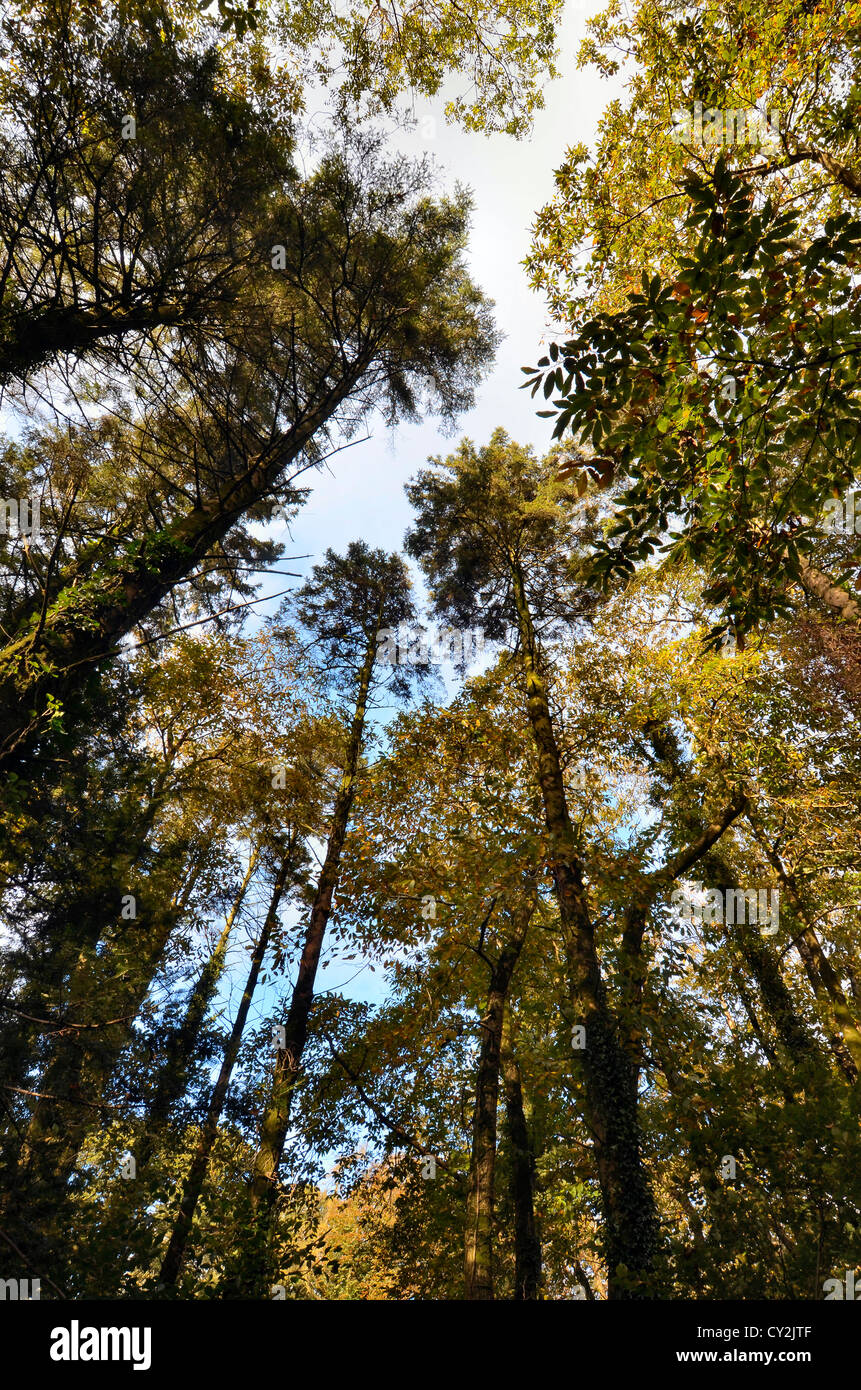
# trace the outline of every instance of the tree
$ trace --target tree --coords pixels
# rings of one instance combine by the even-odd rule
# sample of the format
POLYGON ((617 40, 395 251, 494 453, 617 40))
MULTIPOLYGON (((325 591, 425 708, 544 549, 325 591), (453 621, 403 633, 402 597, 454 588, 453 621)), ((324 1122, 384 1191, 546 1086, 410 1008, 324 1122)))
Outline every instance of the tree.
POLYGON ((405 566, 398 556, 370 550, 364 542, 354 542, 343 557, 327 550, 325 563, 314 567, 310 579, 297 591, 292 606, 301 626, 311 636, 328 683, 349 691, 352 701, 341 776, 332 807, 325 854, 316 885, 289 1009, 284 1024, 284 1044, 279 1050, 271 1095, 261 1122, 260 1146, 255 1163, 251 1189, 252 1207, 257 1219, 246 1278, 252 1286, 277 1194, 277 1174, 288 1129, 293 1095, 300 1078, 300 1066, 307 1037, 321 952, 339 878, 340 864, 359 773, 370 701, 381 688, 403 699, 410 687, 406 670, 399 667, 377 668, 381 632, 417 622, 405 566))
POLYGON ((360 0, 337 6, 300 5, 240 6, 219 0, 223 29, 235 28, 240 37, 249 26, 262 33, 269 29, 277 42, 288 47, 294 68, 309 80, 329 87, 339 105, 358 101, 375 112, 397 113, 397 100, 405 91, 435 97, 447 77, 458 86, 446 106, 446 116, 472 130, 525 135, 531 128, 534 112, 544 106, 544 83, 556 76, 556 24, 562 11, 562 0, 553 0, 545 6, 508 0, 485 0, 468 10, 447 1, 419 8, 394 3, 383 8, 360 0))
MULTIPOLYGON (((110 771, 122 787, 130 768, 137 772, 116 808, 109 805, 101 814, 105 838, 100 852, 72 841, 67 862, 45 865, 39 889, 46 903, 41 912, 26 895, 19 906, 17 928, 39 944, 15 961, 14 985, 3 1000, 8 1047, 3 1086, 25 1102, 6 1134, 9 1156, 5 1210, 25 1222, 26 1246, 47 1222, 46 1242, 60 1243, 54 1230, 86 1135, 104 1116, 105 1098, 170 951, 189 936, 194 914, 208 915, 225 897, 225 866, 233 863, 237 836, 262 845, 290 831, 291 820, 314 824, 319 771, 306 764, 309 748, 324 755, 328 733, 325 721, 310 719, 306 671, 290 641, 202 641, 183 636, 158 665, 142 658, 144 698, 128 712, 126 761, 110 771), (272 761, 284 766, 283 788, 272 789, 272 761), (145 781, 135 766, 141 746, 148 746, 145 781), (26 1111, 30 1091, 38 1102, 26 1111)), ((183 1068, 182 1055, 166 1063, 153 1100, 152 1123, 159 1123, 156 1102, 169 1110, 183 1068)), ((142 1167, 156 1137, 152 1132, 137 1152, 142 1167)), ((189 1019, 180 1052, 184 1057, 199 1039, 188 1037, 189 1019)), ((198 1000, 197 1027, 206 1006, 198 1000)))
MULTIPOLYGON (((221 367, 209 376, 201 362, 197 391, 208 391, 218 451, 230 440, 237 456, 225 476, 212 467, 177 480, 163 508, 172 514, 163 526, 136 531, 118 542, 109 532, 86 549, 82 558, 54 576, 42 600, 20 614, 0 661, 0 684, 5 692, 1 736, 7 766, 23 777, 28 753, 53 727, 70 728, 62 709, 105 663, 117 657, 121 638, 208 558, 243 516, 272 494, 291 462, 307 468, 317 435, 339 426, 353 428, 379 404, 394 418, 416 411, 422 390, 446 413, 454 414, 470 400, 475 372, 487 358, 493 343, 483 299, 467 279, 460 264, 465 234, 466 201, 436 205, 420 195, 424 176, 403 164, 377 168, 366 146, 362 172, 334 156, 310 182, 298 207, 287 275, 305 309, 280 303, 279 321, 256 346, 260 371, 277 403, 276 419, 257 431, 255 393, 241 397, 236 421, 221 367), (223 396, 225 416, 217 414, 223 396)), ((201 430, 196 420, 188 439, 186 422, 174 444, 187 462, 201 457, 193 442, 201 430)), ((276 272, 270 272, 275 296, 280 297, 276 272)))
POLYGON ((78 359, 105 367, 122 364, 121 349, 173 353, 184 339, 225 328, 225 315, 240 299, 259 262, 259 232, 273 188, 293 180, 291 122, 270 68, 258 61, 255 81, 237 91, 229 59, 212 39, 191 39, 165 6, 110 6, 101 14, 69 0, 48 0, 44 5, 16 4, 7 9, 0 36, 5 73, 0 88, 0 138, 5 173, 0 200, 0 383, 27 382, 40 368, 73 365, 78 359))
MULTIPOLYGON (((470 682, 468 690, 446 710, 427 706, 401 717, 391 731, 387 756, 379 759, 359 799, 354 839, 348 850, 345 881, 351 904, 344 914, 353 934, 362 934, 365 920, 376 924, 363 949, 382 953, 382 959, 416 953, 432 960, 434 966, 400 982, 397 1026, 402 1069, 419 1069, 429 1033, 469 1040, 470 1054, 462 1092, 468 1139, 464 1234, 464 1297, 491 1300, 499 1287, 498 1220, 495 1214, 498 1147, 498 1111, 505 1026, 515 1005, 519 965, 539 902, 539 830, 528 739, 518 723, 519 711, 508 684, 494 671, 470 682)), ((406 1076, 398 1089, 398 1114, 433 1108, 432 1098, 411 1094, 406 1076)), ((418 1128, 414 1119, 397 1127, 396 1143, 418 1128)), ((520 1139, 526 1123, 512 1093, 508 1108, 515 1107, 520 1139)), ((374 1084, 363 1068, 353 1079, 367 1091, 374 1084)), ((520 1206, 533 1201, 520 1180, 520 1206)), ((507 1065, 514 1064, 509 1027, 507 1065)), ((523 1231, 515 1236, 521 1264, 523 1231)), ((422 1140, 415 1136, 412 1147, 420 1154, 422 1140)), ((384 1103, 376 1119, 392 1110, 384 1103)), ((371 1042, 370 1026, 361 1041, 371 1042)))
POLYGON ((752 28, 745 4, 694 19, 640 5, 630 20, 604 18, 580 56, 608 69, 610 48, 625 48, 640 65, 627 110, 616 104, 607 114, 593 168, 583 149, 574 150, 558 175, 559 197, 539 216, 530 266, 573 330, 528 372, 527 384, 551 398, 556 437, 573 434, 576 469, 598 459, 604 481, 618 480, 616 523, 597 549, 595 575, 625 574, 660 547, 705 564, 713 579, 710 595, 721 607, 714 640, 731 631, 740 636, 812 600, 827 613, 857 623, 861 609, 853 593, 858 559, 852 524, 833 525, 834 499, 852 491, 858 464, 859 415, 855 377, 859 223, 853 21, 835 4, 808 9, 787 3, 752 28), (583 288, 573 292, 575 248, 588 229, 596 237, 583 288), (612 191, 601 171, 614 168, 612 191))
POLYGON ((200 1137, 183 1190, 176 1218, 162 1263, 159 1278, 160 1286, 172 1287, 177 1282, 196 1209, 206 1177, 211 1154, 217 1138, 219 1122, 263 962, 277 921, 277 915, 282 896, 296 870, 296 845, 287 845, 274 879, 271 900, 263 926, 254 947, 246 983, 211 1096, 200 1137))
MULTIPOLYGON (((560 614, 580 615, 595 606, 584 585, 576 583, 577 557, 568 553, 577 527, 569 491, 527 451, 512 445, 500 430, 483 451, 464 441, 457 455, 426 470, 407 489, 419 519, 407 539, 408 551, 421 561, 432 583, 436 612, 481 623, 489 635, 498 635, 508 621, 514 624, 523 697, 535 747, 547 840, 545 849, 559 909, 574 1024, 572 1047, 582 1054, 586 1107, 602 1194, 610 1297, 643 1294, 654 1252, 655 1228, 654 1204, 642 1160, 637 1111, 637 1069, 631 1062, 608 991, 588 902, 582 846, 572 823, 563 763, 550 707, 552 672, 545 645, 560 614)), ((622 981, 627 1002, 635 1001, 641 989, 643 933, 649 906, 661 883, 672 879, 710 847, 742 809, 743 799, 736 793, 699 838, 639 887, 624 913, 622 981)))

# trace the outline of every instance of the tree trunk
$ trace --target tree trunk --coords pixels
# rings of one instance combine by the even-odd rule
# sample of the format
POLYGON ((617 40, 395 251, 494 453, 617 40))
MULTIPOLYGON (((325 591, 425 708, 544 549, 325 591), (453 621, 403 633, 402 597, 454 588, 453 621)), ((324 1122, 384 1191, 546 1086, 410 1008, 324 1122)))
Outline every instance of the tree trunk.
POLYGON ((497 1115, 501 1035, 507 983, 503 985, 495 969, 496 979, 488 994, 485 1015, 481 1022, 482 1036, 477 1074, 470 1168, 469 1167, 464 1263, 465 1296, 467 1300, 492 1300, 494 1296, 493 1283, 493 1229, 497 1115))
POLYGON ((582 873, 566 799, 561 764, 523 578, 518 565, 512 563, 512 578, 521 645, 528 714, 538 757, 540 786, 551 853, 551 864, 567 962, 570 1000, 576 1022, 585 1028, 585 1048, 571 1052, 583 1065, 585 1111, 593 1141, 602 1204, 609 1298, 646 1297, 657 1236, 657 1219, 653 1197, 642 1160, 636 1088, 629 1059, 620 1042, 617 1021, 610 1006, 595 944, 582 873))
POLYGON ((36 313, 17 314, 5 324, 0 353, 0 381, 5 382, 15 378, 26 379, 28 373, 63 354, 82 355, 107 338, 120 341, 126 336, 174 326, 181 327, 198 322, 201 313, 191 303, 172 306, 160 304, 154 300, 133 310, 115 301, 97 307, 57 304, 43 307, 36 313))
POLYGON ((325 859, 318 880, 285 1027, 284 1044, 277 1057, 271 1095, 263 1115, 259 1147, 255 1160, 251 1188, 251 1200, 256 1226, 247 1248, 242 1281, 250 1294, 259 1283, 263 1269, 264 1251, 277 1190, 277 1177, 289 1124, 293 1095, 299 1079, 300 1064, 307 1037, 316 976, 340 869, 340 863, 355 792, 355 782, 362 748, 368 698, 377 650, 376 633, 370 637, 359 676, 357 695, 347 745, 345 765, 335 800, 325 859))
POLYGON ((160 1130, 184 1092, 191 1064, 208 1009, 215 995, 224 970, 229 939, 259 860, 259 849, 255 849, 250 856, 248 867, 213 953, 205 964, 190 996, 183 1019, 168 1043, 168 1057, 159 1078, 147 1118, 147 1129, 137 1148, 137 1161, 139 1169, 149 1161, 160 1130))
POLYGON ((537 1229, 534 1207, 536 1172, 534 1153, 525 1116, 519 1064, 510 1048, 504 1046, 501 1055, 507 1128, 511 1152, 511 1190, 514 1209, 515 1259, 515 1301, 538 1300, 541 1295, 542 1271, 542 1251, 537 1229))
POLYGON ((465 1296, 467 1300, 492 1300, 494 1296, 493 1275, 494 1178, 497 1146, 497 1116, 502 1035, 506 1002, 513 973, 520 955, 528 926, 536 906, 536 892, 532 890, 524 904, 516 910, 513 923, 514 931, 491 966, 491 975, 484 1017, 481 1021, 481 1042, 476 1081, 476 1097, 473 1115, 471 1157, 468 1178, 467 1214, 464 1255, 465 1296))
POLYGON ((159 1275, 159 1284, 169 1287, 174 1286, 180 1272, 197 1205, 205 1182, 210 1155, 218 1134, 218 1126, 260 971, 272 932, 277 922, 277 912, 291 868, 292 855, 288 852, 282 861, 275 880, 268 913, 253 954, 245 988, 225 1050, 218 1078, 213 1089, 205 1121, 184 1187, 180 1205, 159 1275))
POLYGON ((861 605, 844 589, 835 584, 826 574, 804 559, 799 556, 799 566, 802 586, 810 593, 845 620, 856 623, 861 619, 861 605))
MULTIPOLYGON (((756 926, 746 922, 740 922, 731 929, 724 926, 724 934, 730 946, 735 947, 756 983, 765 1012, 772 1022, 778 1039, 794 1062, 811 1062, 824 1066, 824 1060, 817 1042, 798 1013, 773 951, 756 926)), ((720 856, 712 854, 703 863, 716 888, 724 892, 736 886, 736 876, 720 856)))
MULTIPOLYGON (((777 1037, 789 1055, 797 1062, 806 1062, 825 1067, 817 1040, 811 1033, 797 1011, 774 954, 756 926, 744 921, 735 925, 731 934, 724 925, 724 934, 730 945, 735 947, 757 985, 764 1010, 774 1026, 777 1037)), ((661 726, 651 726, 644 729, 659 759, 667 765, 673 780, 684 781, 685 772, 673 741, 661 726)), ((721 855, 712 848, 701 859, 702 866, 722 892, 736 887, 735 876, 721 855)), ((774 1057, 761 1035, 758 1023, 742 987, 740 991, 743 1005, 768 1058, 774 1063, 774 1057)), ((750 821, 750 799, 745 795, 745 808, 750 821)))

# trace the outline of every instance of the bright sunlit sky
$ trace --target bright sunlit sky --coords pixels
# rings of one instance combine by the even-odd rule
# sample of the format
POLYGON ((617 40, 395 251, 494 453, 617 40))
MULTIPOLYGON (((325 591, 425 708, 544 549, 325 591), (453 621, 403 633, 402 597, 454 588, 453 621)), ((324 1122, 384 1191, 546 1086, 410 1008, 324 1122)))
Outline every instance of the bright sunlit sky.
POLYGON ((514 439, 542 451, 549 446, 551 422, 535 417, 539 404, 518 387, 523 378, 519 368, 535 361, 549 325, 542 297, 530 290, 522 262, 531 244, 529 229, 537 211, 553 195, 553 174, 568 145, 593 140, 602 110, 621 90, 621 79, 606 80, 592 70, 577 70, 576 55, 588 15, 597 9, 591 0, 568 0, 560 45, 560 79, 548 86, 545 109, 537 114, 532 137, 518 141, 507 135, 485 136, 445 124, 445 95, 432 103, 416 99, 413 109, 419 125, 414 133, 394 135, 394 143, 406 154, 431 153, 439 168, 442 189, 460 182, 472 188, 475 202, 468 259, 473 278, 495 303, 496 324, 505 335, 492 373, 478 386, 475 408, 459 420, 455 434, 446 438, 433 418, 389 431, 377 420, 371 438, 332 458, 329 471, 307 476, 314 493, 296 519, 286 555, 310 553, 313 558, 288 567, 303 570, 329 546, 340 552, 354 538, 391 550, 398 550, 412 517, 402 487, 431 454, 449 453, 464 434, 483 445, 496 427, 503 426, 514 439))

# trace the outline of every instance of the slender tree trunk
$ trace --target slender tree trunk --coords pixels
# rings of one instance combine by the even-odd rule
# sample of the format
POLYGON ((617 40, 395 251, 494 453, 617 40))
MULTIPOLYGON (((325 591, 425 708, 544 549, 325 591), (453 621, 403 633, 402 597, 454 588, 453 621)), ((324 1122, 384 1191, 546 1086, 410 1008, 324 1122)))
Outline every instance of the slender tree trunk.
POLYGON ((355 783, 362 748, 369 692, 377 649, 376 633, 371 635, 360 672, 355 706, 348 739, 344 769, 335 800, 326 853, 317 884, 292 997, 285 1024, 284 1044, 277 1057, 271 1095, 262 1119, 260 1141, 253 1170, 251 1200, 256 1226, 247 1248, 242 1281, 251 1293, 261 1278, 267 1237, 277 1191, 277 1178, 289 1124, 293 1096, 299 1077, 301 1058, 306 1043, 316 975, 340 870, 340 863, 355 792, 355 783))
POLYGON ((537 1229, 534 1206, 536 1171, 534 1152, 525 1116, 520 1069, 511 1047, 503 1045, 501 1058, 505 1100, 506 1122, 511 1153, 511 1191, 514 1210, 515 1260, 515 1301, 538 1300, 541 1295, 542 1273, 542 1251, 537 1229))
POLYGON ((636 885, 632 885, 629 903, 623 914, 620 959, 618 969, 618 1011, 622 1040, 632 1071, 632 1084, 638 1089, 645 1042, 645 1030, 642 1026, 642 1002, 647 973, 643 944, 647 923, 659 891, 682 876, 703 859, 741 812, 747 800, 738 789, 729 799, 717 817, 711 823, 697 824, 693 839, 660 869, 644 875, 636 885))
MULTIPOLYGON (((764 1010, 773 1025, 778 1039, 794 1062, 812 1062, 824 1067, 824 1060, 817 1042, 798 1013, 773 951, 756 926, 746 922, 740 922, 730 929, 723 929, 728 944, 738 952, 756 983, 764 1010)), ((713 853, 702 863, 714 886, 724 892, 736 886, 736 875, 719 855, 713 853)))
POLYGON ((772 1043, 766 1035, 765 1030, 757 1014, 754 1003, 737 960, 731 960, 730 965, 731 977, 754 1036, 759 1044, 762 1053, 773 1068, 778 1067, 778 1058, 772 1043))
POLYGON ((182 1020, 168 1042, 166 1061, 158 1077, 154 1096, 148 1111, 144 1129, 132 1151, 136 1165, 134 1185, 117 1180, 107 1204, 104 1221, 105 1229, 118 1231, 128 1230, 129 1234, 117 1256, 124 1268, 140 1264, 132 1223, 140 1220, 140 1212, 150 1203, 152 1187, 147 1181, 147 1168, 159 1143, 164 1137, 164 1129, 175 1106, 184 1094, 206 1016, 223 974, 230 935, 259 859, 259 850, 254 849, 245 875, 214 950, 206 962, 192 991, 182 1020))
POLYGON ((481 1041, 476 1081, 476 1097, 473 1115, 471 1158, 469 1171, 464 1256, 465 1296, 467 1300, 491 1300, 494 1296, 493 1271, 494 1181, 497 1144, 497 1117, 502 1036, 505 1007, 511 981, 536 904, 536 892, 532 890, 524 904, 515 911, 512 936, 504 945, 496 961, 490 964, 491 975, 484 1016, 481 1022, 481 1041))
POLYGON ((219 1123, 263 960, 277 919, 278 909, 292 865, 292 855, 289 851, 283 859, 276 876, 268 913, 254 951, 244 991, 225 1050, 218 1078, 213 1089, 207 1113, 184 1187, 180 1205, 159 1275, 159 1284, 169 1287, 175 1285, 181 1269, 196 1209, 206 1178, 210 1156, 217 1137, 219 1123))
POLYGON ((181 1023, 168 1043, 168 1057, 159 1078, 147 1119, 147 1129, 137 1149, 138 1167, 145 1165, 151 1157, 158 1133, 184 1092, 192 1062, 206 1015, 223 975, 230 936, 259 860, 259 848, 251 854, 246 872, 212 955, 204 966, 191 994, 181 1023))
POLYGON ((469 1167, 464 1263, 465 1294, 466 1300, 492 1300, 494 1296, 493 1281, 493 1240, 494 1184, 501 1033, 507 985, 494 970, 496 978, 488 994, 485 1015, 481 1022, 482 1036, 477 1074, 470 1168, 469 1167))
POLYGON ((517 610, 528 711, 539 764, 539 779, 552 858, 551 864, 568 968, 570 999, 576 1021, 585 1028, 585 1047, 571 1054, 581 1060, 584 1082, 584 1106, 593 1140, 603 1210, 609 1298, 646 1296, 657 1236, 655 1204, 642 1159, 636 1088, 629 1059, 620 1042, 617 1021, 609 1003, 596 948, 583 880, 583 875, 567 804, 560 759, 523 578, 517 563, 511 564, 514 596, 517 610))

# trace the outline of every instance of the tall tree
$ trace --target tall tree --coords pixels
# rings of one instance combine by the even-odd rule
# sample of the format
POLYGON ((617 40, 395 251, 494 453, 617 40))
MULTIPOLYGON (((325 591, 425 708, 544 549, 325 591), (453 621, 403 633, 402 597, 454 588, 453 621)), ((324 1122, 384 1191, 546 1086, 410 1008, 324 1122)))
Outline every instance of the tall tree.
POLYGON ((340 782, 333 802, 324 859, 318 877, 284 1030, 284 1043, 278 1054, 271 1095, 261 1122, 260 1144, 252 1180, 252 1206, 257 1218, 247 1277, 252 1283, 277 1193, 278 1171, 287 1134, 294 1091, 298 1083, 314 996, 314 987, 327 926, 332 910, 366 734, 366 725, 372 700, 381 689, 403 699, 410 687, 405 667, 378 665, 382 633, 418 622, 407 571, 400 557, 370 550, 364 542, 353 542, 343 557, 328 550, 323 564, 314 567, 310 579, 298 590, 291 606, 302 628, 309 633, 329 686, 350 693, 352 703, 340 782))
POLYGON ((466 406, 496 344, 486 301, 464 271, 468 198, 432 201, 428 195, 428 170, 407 161, 382 159, 378 140, 351 134, 298 189, 269 200, 267 232, 258 239, 258 305, 225 336, 188 355, 176 380, 128 422, 123 452, 153 477, 153 485, 128 513, 121 500, 118 530, 110 523, 62 563, 66 521, 61 508, 56 535, 43 534, 45 579, 15 612, 0 660, 0 762, 24 780, 32 775, 32 754, 56 730, 71 735, 76 701, 98 672, 119 657, 122 640, 181 584, 217 558, 222 543, 243 519, 267 519, 277 499, 297 503, 296 476, 321 458, 324 441, 342 443, 378 408, 391 420, 414 416, 424 402, 450 418, 466 406))
MULTIPOLYGON (((602 1194, 610 1297, 644 1296, 654 1255, 656 1220, 653 1197, 643 1163, 637 1109, 637 1072, 612 1002, 597 945, 586 885, 582 840, 571 818, 563 761, 551 711, 552 660, 546 648, 554 625, 579 618, 594 607, 594 598, 577 575, 577 520, 570 490, 554 478, 552 459, 542 465, 498 430, 487 447, 478 451, 467 441, 450 460, 436 461, 407 488, 419 519, 407 538, 408 549, 422 564, 432 584, 435 609, 461 624, 480 623, 489 636, 499 636, 513 623, 526 714, 534 742, 547 839, 546 852, 559 908, 573 1018, 572 1053, 582 1064, 585 1103, 602 1194)), ((648 880, 647 891, 629 903, 623 926, 626 983, 636 997, 642 972, 640 952, 648 905, 662 881, 671 880, 711 846, 741 809, 743 800, 733 795, 703 836, 648 880)))

